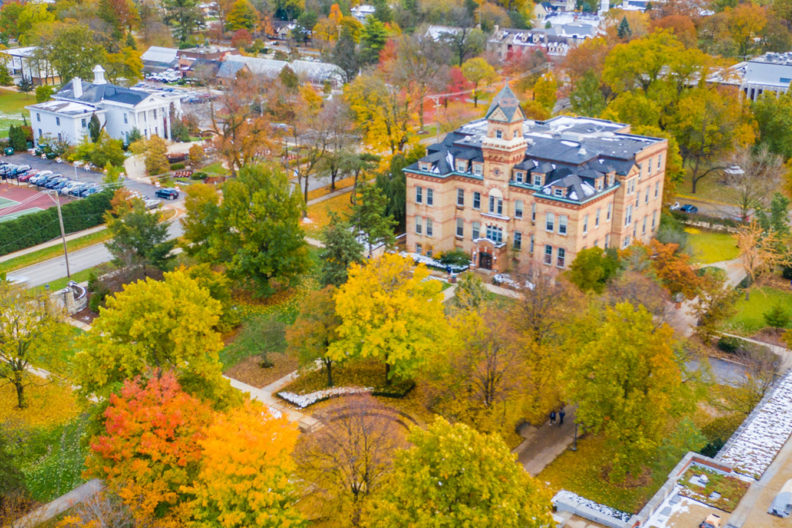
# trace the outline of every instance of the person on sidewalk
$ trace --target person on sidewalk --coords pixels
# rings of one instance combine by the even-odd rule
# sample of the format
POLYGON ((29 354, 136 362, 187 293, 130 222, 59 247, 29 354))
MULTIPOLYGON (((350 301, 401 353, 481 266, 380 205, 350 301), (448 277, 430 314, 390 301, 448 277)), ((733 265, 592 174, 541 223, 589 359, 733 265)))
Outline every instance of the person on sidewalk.
POLYGON ((562 407, 559 411, 558 416, 559 414, 559 426, 563 425, 564 421, 565 413, 565 411, 562 407))
POLYGON ((551 425, 555 423, 556 417, 556 411, 554 410, 553 409, 550 413, 549 418, 550 416, 550 423, 551 425))

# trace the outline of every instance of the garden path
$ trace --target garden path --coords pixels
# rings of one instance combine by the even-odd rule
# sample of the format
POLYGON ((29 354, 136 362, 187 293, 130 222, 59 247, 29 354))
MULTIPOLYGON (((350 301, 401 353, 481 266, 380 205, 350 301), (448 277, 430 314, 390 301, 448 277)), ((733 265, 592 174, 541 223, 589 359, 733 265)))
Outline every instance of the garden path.
POLYGON ((93 479, 29 513, 11 524, 11 528, 32 528, 40 525, 62 513, 79 503, 83 502, 92 497, 104 488, 104 484, 99 479, 93 479))
POLYGON ((567 406, 563 425, 549 423, 549 420, 539 427, 526 423, 519 428, 519 434, 526 439, 512 451, 517 456, 519 463, 534 477, 540 472, 573 443, 575 432, 575 411, 573 406, 567 406))
POLYGON ((235 379, 225 376, 229 381, 232 387, 247 394, 253 399, 263 403, 273 410, 285 416, 290 420, 297 423, 301 431, 309 431, 319 424, 318 420, 310 416, 284 406, 274 395, 278 390, 292 381, 296 376, 296 372, 294 372, 262 388, 258 388, 235 379))

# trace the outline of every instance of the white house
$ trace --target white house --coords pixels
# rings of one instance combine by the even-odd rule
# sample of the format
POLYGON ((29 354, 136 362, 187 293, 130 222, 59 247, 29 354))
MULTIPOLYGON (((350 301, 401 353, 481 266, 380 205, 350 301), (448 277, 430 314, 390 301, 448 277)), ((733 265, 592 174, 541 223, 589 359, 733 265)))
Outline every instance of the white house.
POLYGON ((93 82, 89 83, 75 77, 53 96, 53 100, 28 106, 36 144, 43 140, 57 139, 72 144, 78 144, 88 133, 88 124, 92 116, 96 115, 102 126, 112 138, 126 140, 135 128, 146 138, 156 135, 171 140, 171 117, 181 115, 180 95, 159 90, 147 91, 122 87, 107 83, 104 77, 104 69, 98 65, 93 69, 94 75, 93 82))
POLYGON ((55 84, 58 80, 58 74, 50 64, 45 60, 38 60, 35 55, 37 47, 33 46, 29 47, 23 47, 0 50, 0 63, 4 63, 9 73, 17 85, 24 79, 30 81, 33 85, 50 84, 55 84))
POLYGON ((792 52, 777 53, 769 52, 739 63, 710 77, 707 82, 738 87, 744 96, 754 102, 763 93, 771 93, 778 94, 787 92, 792 82, 792 52))

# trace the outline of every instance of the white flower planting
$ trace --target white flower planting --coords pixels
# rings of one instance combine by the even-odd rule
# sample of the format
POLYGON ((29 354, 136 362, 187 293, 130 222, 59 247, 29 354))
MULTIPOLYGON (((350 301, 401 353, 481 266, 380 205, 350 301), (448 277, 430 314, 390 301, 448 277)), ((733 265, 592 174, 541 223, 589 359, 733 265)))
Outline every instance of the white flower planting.
POLYGON ((316 403, 330 398, 347 395, 367 393, 372 392, 374 388, 368 387, 335 387, 300 395, 295 393, 283 391, 276 394, 278 396, 301 409, 305 408, 316 403))

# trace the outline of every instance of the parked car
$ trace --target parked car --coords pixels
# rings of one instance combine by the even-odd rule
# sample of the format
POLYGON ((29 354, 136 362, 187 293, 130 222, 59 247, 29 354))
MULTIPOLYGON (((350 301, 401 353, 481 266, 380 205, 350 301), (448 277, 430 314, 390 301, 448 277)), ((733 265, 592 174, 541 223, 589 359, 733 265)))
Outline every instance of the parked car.
POLYGON ((57 184, 69 179, 59 174, 54 177, 49 179, 44 183, 43 187, 49 189, 54 189, 57 184))
POLYGON ((29 181, 37 186, 43 187, 49 180, 53 179, 58 176, 51 171, 41 173, 36 177, 29 181))
POLYGON ((155 199, 145 199, 144 202, 147 209, 155 209, 161 206, 161 200, 155 199))
POLYGON ((70 193, 72 189, 73 189, 85 183, 77 180, 72 180, 65 185, 59 190, 60 194, 65 195, 70 193))
POLYGON ((691 204, 685 204, 680 207, 680 211, 689 214, 694 214, 698 212, 698 208, 695 206, 691 204))
POLYGON ((179 197, 179 193, 176 189, 168 188, 164 188, 162 189, 157 189, 154 193, 156 197, 162 198, 170 200, 174 200, 179 197))
POLYGON ((84 188, 79 192, 79 196, 82 197, 86 197, 96 193, 100 191, 100 187, 96 184, 92 184, 84 188))
POLYGON ((74 196, 80 196, 80 192, 85 189, 91 186, 91 183, 83 182, 79 182, 78 184, 73 186, 67 191, 69 195, 74 196))
POLYGON ((22 175, 19 176, 18 179, 19 182, 28 182, 30 179, 39 174, 39 171, 33 170, 31 170, 22 175))
POLYGON ((54 191, 59 191, 69 184, 71 184, 72 180, 65 178, 66 179, 60 181, 51 187, 54 191))
POLYGON ((30 165, 24 164, 16 167, 15 174, 20 174, 31 170, 32 168, 30 165))

